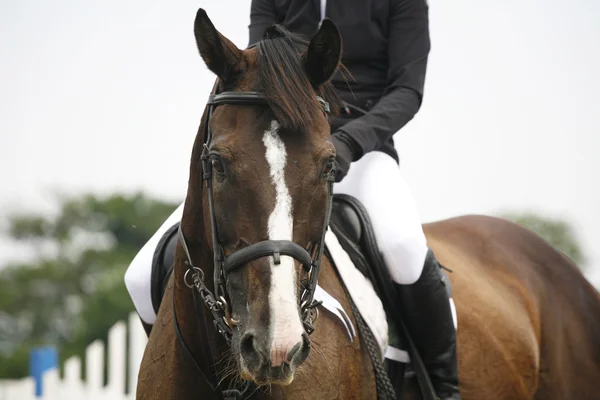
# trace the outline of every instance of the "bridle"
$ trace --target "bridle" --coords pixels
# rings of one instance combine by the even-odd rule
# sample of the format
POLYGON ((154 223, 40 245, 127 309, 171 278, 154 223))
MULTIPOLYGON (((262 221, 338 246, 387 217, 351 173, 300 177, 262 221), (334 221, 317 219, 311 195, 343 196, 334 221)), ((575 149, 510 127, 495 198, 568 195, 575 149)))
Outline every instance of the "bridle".
MULTIPOLYGON (((204 320, 204 313, 198 295, 213 317, 213 323, 218 332, 225 338, 226 342, 230 344, 236 322, 231 317, 231 311, 227 302, 226 280, 229 273, 246 265, 251 261, 264 257, 273 257, 274 265, 280 265, 280 256, 290 256, 301 263, 306 273, 307 283, 301 295, 299 304, 304 328, 308 336, 315 331, 313 324, 318 317, 317 307, 321 302, 314 300, 321 261, 325 246, 325 237, 330 218, 333 198, 333 186, 335 174, 331 174, 328 180, 328 196, 322 235, 318 244, 309 251, 291 240, 266 240, 254 243, 236 251, 226 257, 219 241, 212 186, 212 165, 210 161, 209 147, 212 139, 212 133, 210 127, 210 119, 217 106, 226 104, 231 105, 269 106, 266 98, 261 92, 235 92, 227 91, 216 94, 216 85, 207 102, 207 118, 205 124, 204 139, 201 160, 202 164, 203 180, 208 191, 208 197, 212 242, 214 257, 213 261, 214 293, 207 287, 204 280, 204 271, 193 263, 187 243, 180 223, 178 231, 178 238, 187 257, 186 263, 187 269, 184 275, 184 282, 192 291, 201 329, 201 341, 208 342, 208 334, 204 320)), ((199 370, 214 391, 221 391, 199 366, 182 337, 173 305, 173 311, 176 333, 180 342, 199 370)), ((206 353, 211 356, 208 360, 213 377, 217 378, 212 363, 212 352, 208 343, 202 343, 206 353)), ((325 114, 329 113, 329 104, 319 96, 316 96, 325 114)), ((244 392, 234 391, 222 391, 227 399, 225 392, 238 392, 229 395, 230 398, 239 398, 244 392)))

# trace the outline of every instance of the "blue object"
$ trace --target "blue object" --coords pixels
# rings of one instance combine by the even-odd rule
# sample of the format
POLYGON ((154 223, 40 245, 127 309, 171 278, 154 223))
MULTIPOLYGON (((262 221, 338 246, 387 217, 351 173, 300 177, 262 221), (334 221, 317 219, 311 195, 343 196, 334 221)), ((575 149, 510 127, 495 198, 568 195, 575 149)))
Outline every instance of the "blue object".
POLYGON ((59 367, 58 358, 58 352, 56 348, 51 346, 44 347, 39 347, 35 348, 30 351, 30 375, 34 378, 35 384, 35 393, 36 397, 40 397, 43 394, 42 379, 44 372, 59 367))

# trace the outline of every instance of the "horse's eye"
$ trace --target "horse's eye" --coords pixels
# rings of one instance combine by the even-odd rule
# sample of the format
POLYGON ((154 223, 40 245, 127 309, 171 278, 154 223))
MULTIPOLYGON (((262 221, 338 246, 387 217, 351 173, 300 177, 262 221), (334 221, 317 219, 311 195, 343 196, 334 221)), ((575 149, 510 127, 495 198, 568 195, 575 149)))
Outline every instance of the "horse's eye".
POLYGON ((328 178, 335 173, 336 166, 335 163, 335 159, 331 158, 333 159, 328 160, 328 161, 325 166, 323 173, 323 177, 326 178, 328 178))
POLYGON ((213 157, 211 161, 213 170, 218 174, 220 175, 224 175, 225 173, 225 168, 222 162, 219 158, 215 157, 213 157))

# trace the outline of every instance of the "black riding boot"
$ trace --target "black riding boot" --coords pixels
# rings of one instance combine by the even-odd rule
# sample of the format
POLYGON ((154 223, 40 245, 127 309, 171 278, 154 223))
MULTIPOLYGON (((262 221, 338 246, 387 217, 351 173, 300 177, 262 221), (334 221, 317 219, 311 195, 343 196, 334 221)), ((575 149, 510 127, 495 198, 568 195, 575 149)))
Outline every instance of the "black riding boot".
POLYGON ((456 350, 456 334, 453 322, 447 289, 443 274, 433 253, 428 251, 424 267, 420 277, 414 284, 406 285, 395 284, 398 292, 404 319, 408 329, 420 353, 438 397, 443 400, 457 400, 461 398, 458 389, 458 374, 456 350))

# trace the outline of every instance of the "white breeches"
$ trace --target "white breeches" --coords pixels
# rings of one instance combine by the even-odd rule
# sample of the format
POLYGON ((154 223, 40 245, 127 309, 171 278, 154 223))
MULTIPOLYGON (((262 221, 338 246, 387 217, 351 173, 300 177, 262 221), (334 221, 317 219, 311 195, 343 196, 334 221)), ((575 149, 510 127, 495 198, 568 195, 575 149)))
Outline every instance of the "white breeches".
POLYGON ((360 201, 368 212, 379 248, 393 280, 400 284, 411 284, 417 281, 421 274, 428 249, 416 203, 408 187, 401 174, 399 166, 391 156, 379 151, 374 151, 366 154, 359 160, 351 164, 348 174, 342 181, 334 185, 334 193, 343 193, 354 197, 360 201))
MULTIPOLYGON (((347 175, 341 182, 334 185, 334 192, 348 194, 358 199, 368 211, 380 249, 394 281, 401 284, 412 284, 420 277, 428 249, 416 204, 402 176, 398 165, 393 158, 383 152, 373 151, 363 156, 359 161, 352 163, 347 175)), ((166 230, 181 219, 183 208, 181 204, 136 255, 125 274, 125 283, 138 313, 146 323, 153 324, 156 318, 151 298, 151 265, 156 245, 166 230)))

